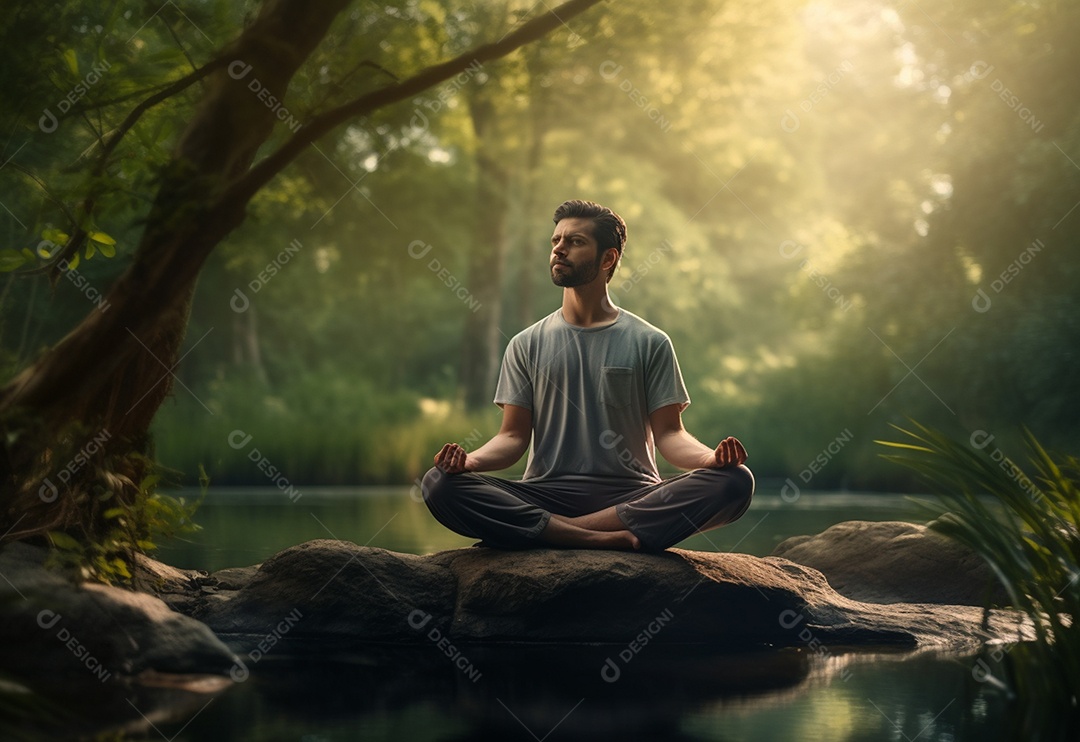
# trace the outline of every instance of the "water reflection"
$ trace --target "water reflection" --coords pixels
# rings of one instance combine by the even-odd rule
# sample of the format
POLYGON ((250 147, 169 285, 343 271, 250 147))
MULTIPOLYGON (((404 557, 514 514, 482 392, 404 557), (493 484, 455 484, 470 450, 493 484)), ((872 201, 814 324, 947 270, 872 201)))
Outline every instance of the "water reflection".
MULTIPOLYGON (((165 736, 179 739, 318 740, 563 740, 582 739, 659 740, 913 740, 1002 739, 1003 702, 988 689, 971 683, 972 658, 955 655, 834 650, 827 658, 796 648, 722 652, 696 646, 652 645, 623 664, 617 682, 607 682, 601 672, 607 660, 624 646, 459 646, 477 672, 470 678, 435 646, 346 648, 294 640, 261 661, 249 680, 218 697, 194 718, 187 714, 160 728, 165 736)), ((296 504, 273 491, 212 490, 198 519, 205 529, 195 539, 164 548, 160 558, 177 566, 210 570, 254 564, 284 548, 315 538, 339 538, 403 552, 425 553, 472 544, 435 524, 424 506, 401 488, 372 490, 307 490, 296 504)), ((768 491, 758 494, 749 512, 736 524, 680 543, 683 548, 765 555, 788 536, 817 533, 842 520, 920 520, 916 508, 902 496, 806 492, 793 504, 768 491)))
POLYGON ((1000 700, 984 691, 968 697, 964 680, 970 678, 971 658, 921 653, 840 652, 827 660, 797 649, 761 649, 738 653, 713 651, 699 646, 652 646, 635 657, 614 683, 606 681, 601 671, 606 659, 620 647, 589 645, 563 646, 469 646, 462 649, 481 674, 471 679, 434 647, 368 647, 344 651, 327 645, 292 643, 287 656, 264 659, 248 682, 220 697, 196 717, 160 728, 167 737, 182 732, 180 739, 534 740, 620 739, 625 740, 896 740, 999 739, 1000 700))

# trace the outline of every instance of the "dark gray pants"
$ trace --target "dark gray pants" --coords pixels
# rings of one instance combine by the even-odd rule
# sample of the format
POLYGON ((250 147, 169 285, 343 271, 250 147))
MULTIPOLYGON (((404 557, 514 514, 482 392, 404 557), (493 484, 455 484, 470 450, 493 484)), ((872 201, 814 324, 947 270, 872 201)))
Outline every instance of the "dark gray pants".
POLYGON ((592 513, 614 505, 618 516, 628 530, 640 539, 645 550, 658 551, 673 545, 695 533, 735 521, 749 508, 754 488, 754 477, 745 465, 720 469, 699 469, 650 485, 635 483, 564 478, 554 480, 512 481, 475 473, 446 474, 436 467, 428 471, 422 482, 424 500, 435 518, 446 527, 462 535, 483 540, 486 545, 508 548, 537 546, 535 539, 547 525, 552 514, 570 517, 592 513))

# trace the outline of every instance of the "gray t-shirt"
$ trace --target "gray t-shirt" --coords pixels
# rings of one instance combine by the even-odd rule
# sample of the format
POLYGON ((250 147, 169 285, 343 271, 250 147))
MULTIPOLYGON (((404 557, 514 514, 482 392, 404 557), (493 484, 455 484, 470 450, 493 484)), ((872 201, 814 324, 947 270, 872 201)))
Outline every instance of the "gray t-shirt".
POLYGON ((559 309, 512 338, 505 352, 494 402, 500 405, 511 404, 532 410, 532 442, 524 480, 571 478, 585 481, 621 479, 633 483, 655 483, 661 481, 655 461, 655 444, 647 415, 670 404, 688 405, 689 400, 671 341, 664 332, 622 308, 614 323, 602 327, 582 328, 566 322, 559 309))

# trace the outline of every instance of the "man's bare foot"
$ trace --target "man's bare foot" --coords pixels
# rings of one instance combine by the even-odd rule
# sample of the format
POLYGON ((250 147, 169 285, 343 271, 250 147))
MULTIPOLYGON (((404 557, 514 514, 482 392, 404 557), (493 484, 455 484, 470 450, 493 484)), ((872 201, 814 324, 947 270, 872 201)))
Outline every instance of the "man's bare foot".
POLYGON ((608 533, 618 537, 618 543, 624 544, 613 548, 625 550, 632 550, 636 551, 641 549, 642 545, 639 538, 628 530, 608 532, 608 533))
POLYGON ((585 529, 597 531, 621 531, 626 530, 626 526, 617 515, 615 506, 611 506, 602 510, 578 516, 564 518, 567 522, 585 529))
POLYGON ((641 550, 641 542, 631 531, 623 529, 599 531, 580 527, 559 516, 552 516, 547 525, 538 538, 546 544, 567 548, 626 550, 641 550))

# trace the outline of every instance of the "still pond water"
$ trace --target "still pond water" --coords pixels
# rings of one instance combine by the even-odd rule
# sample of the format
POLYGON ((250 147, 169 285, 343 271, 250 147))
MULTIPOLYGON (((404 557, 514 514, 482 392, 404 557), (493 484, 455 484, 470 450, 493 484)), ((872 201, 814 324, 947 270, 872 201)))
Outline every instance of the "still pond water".
MULTIPOLYGON (((615 683, 606 682, 599 673, 609 655, 623 647, 587 645, 563 647, 462 647, 480 675, 463 674, 434 645, 407 648, 384 646, 349 648, 285 641, 261 660, 249 679, 181 717, 155 725, 164 738, 180 740, 551 740, 585 739, 700 740, 1003 740, 1004 701, 992 688, 972 682, 973 656, 872 650, 815 652, 805 647, 736 653, 707 651, 698 646, 653 646, 636 657, 615 683)), ((159 559, 180 567, 209 570, 256 564, 280 550, 311 539, 335 538, 403 552, 424 553, 473 544, 439 526, 408 489, 305 489, 295 502, 276 490, 223 488, 210 490, 197 518, 204 530, 160 549, 159 559)), ((683 541, 682 548, 768 555, 783 538, 819 532, 835 523, 851 519, 926 521, 913 501, 900 495, 804 492, 795 502, 784 502, 776 488, 759 487, 753 506, 737 524, 683 541)))

